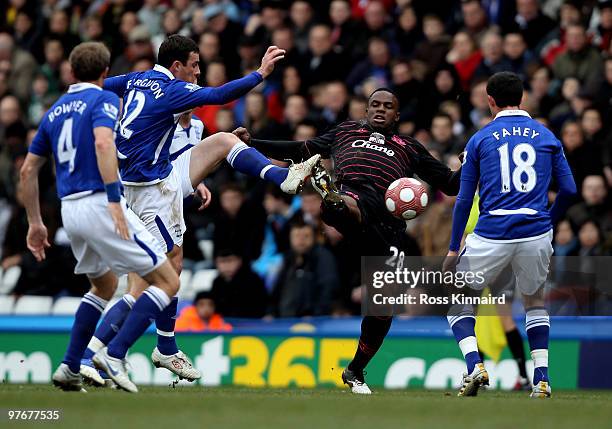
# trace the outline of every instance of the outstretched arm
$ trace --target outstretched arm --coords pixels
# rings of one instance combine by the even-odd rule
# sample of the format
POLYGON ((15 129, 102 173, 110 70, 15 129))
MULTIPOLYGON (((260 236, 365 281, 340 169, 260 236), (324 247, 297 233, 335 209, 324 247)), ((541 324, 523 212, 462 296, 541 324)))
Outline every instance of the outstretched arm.
POLYGON ((244 142, 271 158, 279 160, 291 160, 295 162, 299 162, 306 158, 318 153, 325 158, 329 158, 331 146, 335 137, 335 128, 322 135, 305 141, 263 140, 265 139, 252 139, 248 131, 245 128, 241 127, 232 132, 244 142))
POLYGON ((235 80, 218 87, 199 87, 192 83, 179 82, 177 85, 183 84, 183 88, 176 88, 171 95, 171 101, 173 108, 176 112, 180 112, 200 106, 205 105, 214 105, 225 104, 235 100, 246 94, 258 85, 274 71, 274 65, 284 57, 285 51, 275 46, 270 46, 262 59, 261 65, 259 69, 240 79, 235 80))
POLYGON ((20 184, 22 189, 23 201, 26 210, 29 227, 27 237, 27 247, 39 262, 45 259, 45 248, 50 247, 47 236, 47 230, 43 222, 40 209, 38 176, 40 170, 47 159, 31 152, 27 155, 20 172, 20 184))
POLYGON ((453 171, 447 166, 433 157, 421 144, 417 142, 416 147, 419 154, 419 160, 415 172, 418 176, 434 187, 449 195, 458 195, 461 178, 461 169, 453 171))

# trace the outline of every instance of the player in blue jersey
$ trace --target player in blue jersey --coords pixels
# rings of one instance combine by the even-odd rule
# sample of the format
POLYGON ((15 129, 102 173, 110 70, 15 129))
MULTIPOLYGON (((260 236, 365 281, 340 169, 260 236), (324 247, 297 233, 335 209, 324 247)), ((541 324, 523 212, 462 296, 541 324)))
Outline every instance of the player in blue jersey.
POLYGON ((38 174, 48 155, 52 153, 55 163, 58 195, 62 201, 61 208, 62 221, 70 240, 72 250, 77 261, 75 272, 89 276, 92 288, 83 298, 76 313, 69 344, 63 360, 53 376, 53 383, 64 390, 82 390, 82 380, 79 372, 82 355, 104 309, 117 288, 117 276, 130 272, 138 273, 150 285, 134 304, 133 310, 116 337, 116 359, 108 357, 105 362, 106 368, 118 385, 128 391, 136 392, 138 388, 128 379, 125 356, 127 350, 171 301, 179 287, 179 278, 158 242, 134 213, 127 209, 125 200, 122 196, 114 136, 119 110, 119 98, 114 94, 101 88, 108 71, 111 54, 102 43, 82 43, 72 51, 69 59, 76 82, 47 112, 31 145, 21 171, 21 181, 29 225, 27 245, 38 261, 45 259, 45 248, 49 246, 47 231, 40 213, 38 183, 38 174))
MULTIPOLYGON (((123 112, 119 128, 117 144, 119 153, 121 174, 129 206, 143 221, 151 233, 162 243, 177 272, 182 270, 182 245, 185 226, 183 215, 183 198, 225 159, 238 171, 276 183, 285 192, 296 193, 309 175, 319 156, 313 157, 305 162, 286 168, 277 167, 255 149, 247 146, 231 133, 218 133, 205 139, 173 160, 170 155, 174 132, 180 116, 195 107, 205 104, 224 104, 243 95, 258 85, 273 71, 275 63, 284 57, 284 51, 273 46, 266 51, 259 69, 245 77, 216 88, 202 88, 194 83, 200 75, 198 45, 190 39, 174 34, 161 44, 155 69, 105 79, 104 87, 123 97, 123 112)), ((202 376, 177 345, 174 336, 174 329, 178 299, 174 297, 170 306, 156 321, 158 343, 151 356, 155 366, 167 368, 182 378, 192 381, 202 376)), ((114 334, 112 327, 120 325, 130 310, 131 302, 144 290, 144 285, 135 275, 129 275, 130 294, 110 309, 88 347, 86 358, 110 342, 114 334)))
MULTIPOLYGON (((462 170, 460 190, 454 210, 452 232, 448 255, 444 264, 445 269, 463 272, 483 273, 485 283, 469 285, 474 289, 479 289, 491 283, 507 267, 511 267, 514 274, 517 288, 522 295, 526 313, 526 330, 534 366, 532 397, 550 397, 551 393, 548 376, 548 357, 549 317, 544 305, 543 290, 553 249, 551 245, 553 225, 564 213, 576 193, 576 186, 561 143, 548 129, 519 108, 523 92, 522 82, 518 76, 508 71, 492 75, 487 84, 488 103, 495 119, 476 133, 468 142, 462 170), (460 259, 458 252, 477 186, 479 186, 480 215, 473 233, 468 235, 460 259), (557 181, 559 191, 552 206, 548 207, 548 192, 552 177, 557 181)), ((468 305, 452 307, 447 318, 466 361, 467 369, 459 396, 475 396, 480 386, 488 384, 489 377, 480 358, 474 332, 475 320, 473 308, 468 305)))

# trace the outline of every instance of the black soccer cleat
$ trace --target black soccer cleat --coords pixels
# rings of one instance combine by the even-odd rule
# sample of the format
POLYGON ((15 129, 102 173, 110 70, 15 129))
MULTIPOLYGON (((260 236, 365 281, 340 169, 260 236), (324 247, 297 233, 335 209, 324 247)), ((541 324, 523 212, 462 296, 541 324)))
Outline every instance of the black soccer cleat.
POLYGON ((312 169, 311 180, 312 187, 322 196, 324 202, 330 204, 341 204, 343 200, 339 191, 329 174, 322 165, 319 159, 312 169))
POLYGON ((352 393, 366 395, 372 394, 372 392, 366 383, 365 380, 363 371, 353 371, 345 368, 342 373, 342 379, 344 383, 348 385, 351 389, 352 393))

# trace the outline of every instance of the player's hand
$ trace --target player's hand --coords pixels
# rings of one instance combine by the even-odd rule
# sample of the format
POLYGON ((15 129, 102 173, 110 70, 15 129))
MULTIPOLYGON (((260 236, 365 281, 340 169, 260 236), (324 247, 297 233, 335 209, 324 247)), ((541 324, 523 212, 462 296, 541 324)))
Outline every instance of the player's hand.
POLYGON ((48 240, 48 235, 47 230, 44 224, 30 224, 27 235, 27 246, 34 256, 39 263, 46 258, 45 249, 50 247, 48 240))
POLYGON ((108 209, 111 215, 113 222, 115 226, 115 231, 122 239, 126 240, 130 239, 129 231, 126 218, 123 210, 120 203, 112 202, 108 202, 108 209))
POLYGON ((260 68, 256 71, 261 74, 264 79, 271 74, 274 69, 275 64, 279 61, 284 58, 286 51, 275 46, 270 46, 263 57, 260 68))
POLYGON ((443 262, 442 268, 443 272, 455 272, 456 267, 458 260, 458 252, 454 251, 449 251, 446 257, 443 262))
POLYGON ((251 138, 250 134, 247 129, 243 127, 239 127, 232 132, 232 134, 236 135, 240 140, 249 145, 251 138))
POLYGON ((210 204, 212 200, 212 195, 209 189, 202 183, 200 183, 196 188, 194 193, 201 199, 201 204, 198 208, 198 211, 201 211, 207 208, 210 204))

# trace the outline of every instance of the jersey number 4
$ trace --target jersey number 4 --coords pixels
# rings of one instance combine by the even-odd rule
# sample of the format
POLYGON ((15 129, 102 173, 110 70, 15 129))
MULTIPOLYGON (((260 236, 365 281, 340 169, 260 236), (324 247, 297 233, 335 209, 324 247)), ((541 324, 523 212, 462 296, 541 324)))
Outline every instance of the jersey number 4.
MULTIPOLYGON (((520 143, 513 148, 512 153, 512 159, 515 167, 512 173, 512 183, 516 191, 526 193, 532 191, 536 185, 537 177, 535 170, 533 166, 536 160, 536 152, 532 145, 525 143, 520 143), (526 181, 522 180, 526 177, 526 181)), ((506 193, 510 192, 510 168, 508 142, 498 148, 500 159, 501 181, 501 192, 506 193)))
POLYGON ((57 154, 58 159, 60 164, 64 163, 69 162, 69 173, 72 173, 74 169, 74 161, 76 153, 76 149, 73 145, 73 141, 72 137, 73 131, 73 118, 69 118, 64 121, 60 134, 58 143, 57 154))

